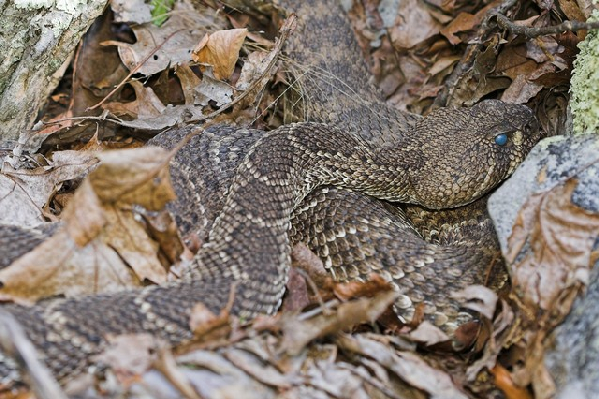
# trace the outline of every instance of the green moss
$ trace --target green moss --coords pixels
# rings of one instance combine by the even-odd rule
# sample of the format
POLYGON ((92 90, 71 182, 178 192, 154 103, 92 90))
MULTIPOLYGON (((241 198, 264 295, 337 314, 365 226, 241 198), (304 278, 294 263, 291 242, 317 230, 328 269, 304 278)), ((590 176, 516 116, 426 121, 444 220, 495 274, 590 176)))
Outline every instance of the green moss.
MULTIPOLYGON (((571 100, 570 104, 573 117, 573 123, 574 133, 577 134, 594 131, 599 131, 599 30, 589 31, 584 41, 579 44, 580 52, 574 63, 574 68, 571 80, 571 100)), ((595 21, 599 20, 599 11, 595 10, 588 21, 595 21)))

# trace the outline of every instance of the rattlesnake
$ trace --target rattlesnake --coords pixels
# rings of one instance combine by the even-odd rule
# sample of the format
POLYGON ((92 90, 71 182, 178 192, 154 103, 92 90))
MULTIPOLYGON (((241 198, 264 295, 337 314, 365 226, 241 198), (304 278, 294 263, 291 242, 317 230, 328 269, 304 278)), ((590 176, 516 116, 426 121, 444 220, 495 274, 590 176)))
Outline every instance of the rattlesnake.
MULTIPOLYGON (((481 280, 464 269, 477 257, 472 247, 450 252, 421 240, 401 213, 372 198, 417 204, 434 209, 466 205, 486 193, 514 170, 538 138, 538 128, 529 108, 488 100, 470 108, 437 110, 424 118, 395 110, 381 102, 379 94, 368 81, 366 70, 344 16, 326 1, 309 0, 290 7, 300 16, 300 23, 287 48, 307 99, 305 113, 308 122, 285 125, 270 133, 216 125, 197 136, 178 155, 173 166, 174 180, 180 194, 188 187, 195 187, 175 205, 182 227, 208 237, 195 259, 192 280, 117 294, 55 300, 28 308, 12 305, 3 307, 16 317, 60 381, 83 369, 90 355, 100 352, 107 334, 146 332, 175 343, 190 338, 189 313, 198 301, 217 312, 227 303, 234 286, 233 314, 247 318, 275 312, 281 301, 290 264, 290 239, 306 241, 340 279, 362 277, 376 264, 393 279, 401 293, 398 309, 413 312, 415 302, 427 301, 431 318, 438 314, 456 317, 455 306, 445 300, 454 284, 463 285, 481 280), (187 201, 205 201, 191 208, 187 201), (401 244, 391 244, 397 232, 401 244), (362 244, 370 245, 365 249, 355 249, 362 244)), ((195 128, 191 127, 160 135, 151 143, 171 147, 176 140, 195 128)), ((0 371, 9 380, 15 377, 0 366, 0 371)))

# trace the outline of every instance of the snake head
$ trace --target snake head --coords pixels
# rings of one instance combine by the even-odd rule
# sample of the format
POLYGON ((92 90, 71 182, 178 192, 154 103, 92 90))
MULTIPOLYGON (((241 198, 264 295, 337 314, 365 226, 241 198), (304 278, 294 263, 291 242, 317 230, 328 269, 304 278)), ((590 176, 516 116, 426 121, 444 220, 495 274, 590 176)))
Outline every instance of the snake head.
POLYGON ((513 172, 540 138, 539 125, 531 110, 524 105, 510 104, 495 100, 487 100, 469 108, 444 108, 436 110, 418 122, 407 143, 409 155, 418 160, 409 172, 409 179, 416 195, 415 202, 433 209, 462 206, 475 200, 493 188, 513 172))

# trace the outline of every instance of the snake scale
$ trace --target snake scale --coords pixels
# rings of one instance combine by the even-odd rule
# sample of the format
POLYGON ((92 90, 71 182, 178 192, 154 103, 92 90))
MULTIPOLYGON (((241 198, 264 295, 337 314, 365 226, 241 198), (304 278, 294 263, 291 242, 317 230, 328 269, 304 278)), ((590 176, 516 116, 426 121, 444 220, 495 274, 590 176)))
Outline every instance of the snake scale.
MULTIPOLYGON (((380 200, 416 204, 433 209, 462 206, 478 199, 511 173, 539 138, 536 121, 527 107, 488 100, 470 108, 440 109, 424 118, 388 107, 369 81, 367 70, 343 13, 330 1, 306 0, 282 4, 299 15, 298 28, 285 47, 304 96, 306 122, 286 125, 269 132, 223 126, 209 127, 180 151, 171 168, 179 199, 174 205, 181 230, 207 238, 194 260, 194 273, 191 280, 116 294, 51 300, 27 309, 16 305, 3 306, 21 323, 46 364, 61 382, 85 369, 91 355, 100 352, 107 334, 146 332, 174 343, 190 338, 189 313, 199 301, 217 313, 227 302, 234 282, 234 314, 247 318, 275 312, 281 302, 291 261, 291 242, 303 241, 322 258, 324 264, 338 280, 363 278, 373 269, 393 281, 400 293, 396 308, 410 318, 416 304, 424 301, 426 315, 438 324, 455 323, 460 310, 446 298, 455 288, 482 281, 477 264, 483 261, 475 246, 443 246, 422 240, 403 212, 380 200)), ((150 144, 171 147, 194 126, 158 135, 150 144)), ((7 364, 0 364, 1 381, 12 382, 15 378, 7 364)), ((16 228, 10 243, 22 233, 16 228)))

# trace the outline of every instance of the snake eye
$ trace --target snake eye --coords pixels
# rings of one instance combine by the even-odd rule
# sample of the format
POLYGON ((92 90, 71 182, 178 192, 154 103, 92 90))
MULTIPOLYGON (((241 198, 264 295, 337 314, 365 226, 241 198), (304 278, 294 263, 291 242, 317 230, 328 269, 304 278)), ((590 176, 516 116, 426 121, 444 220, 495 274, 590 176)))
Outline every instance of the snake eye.
POLYGON ((504 133, 502 134, 498 134, 495 138, 495 142, 497 145, 502 146, 506 145, 508 141, 508 135, 504 133))

